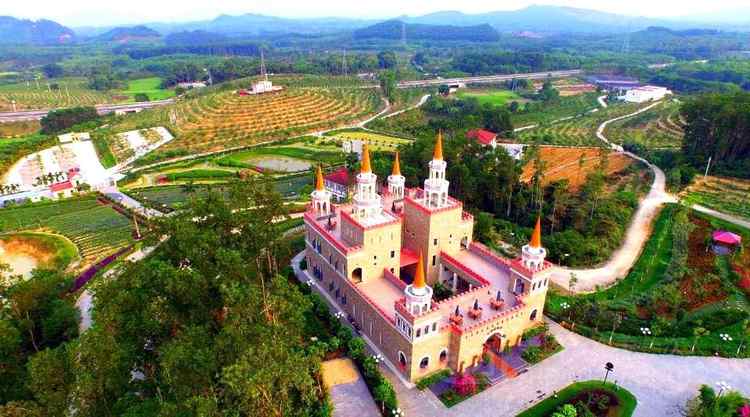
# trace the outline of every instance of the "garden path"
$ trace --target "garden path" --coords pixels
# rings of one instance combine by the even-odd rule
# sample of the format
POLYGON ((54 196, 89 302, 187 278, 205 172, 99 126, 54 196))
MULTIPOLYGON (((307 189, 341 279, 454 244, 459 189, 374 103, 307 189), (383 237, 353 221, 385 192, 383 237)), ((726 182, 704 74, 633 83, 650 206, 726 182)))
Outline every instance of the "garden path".
POLYGON ((692 209, 709 215, 720 219, 734 224, 740 226, 750 229, 750 221, 736 216, 721 212, 715 210, 698 204, 695 204, 691 206, 692 209))
POLYGON ((511 417, 576 381, 600 379, 604 376, 604 364, 611 361, 614 365, 614 373, 610 375, 610 380, 624 387, 636 396, 638 404, 633 417, 678 417, 687 400, 695 396, 701 384, 715 385, 717 381, 725 381, 734 389, 740 390, 746 395, 750 394, 750 361, 715 357, 695 357, 639 353, 611 347, 594 341, 564 329, 552 321, 548 321, 552 332, 565 349, 540 363, 529 368, 528 372, 504 381, 469 399, 449 409, 445 407, 429 390, 423 391, 407 388, 396 379, 387 367, 380 368, 392 381, 397 393, 400 405, 406 416, 453 417, 469 416, 476 417, 511 417))

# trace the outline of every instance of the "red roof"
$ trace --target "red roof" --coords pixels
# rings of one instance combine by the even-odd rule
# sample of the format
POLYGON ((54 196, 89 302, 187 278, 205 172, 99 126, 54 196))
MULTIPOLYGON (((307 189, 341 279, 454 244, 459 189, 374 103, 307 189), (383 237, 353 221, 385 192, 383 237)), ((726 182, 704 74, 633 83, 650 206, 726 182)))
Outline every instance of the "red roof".
POLYGON ((721 230, 713 231, 712 237, 714 241, 720 243, 728 245, 740 245, 742 240, 740 236, 734 233, 726 231, 721 230))
POLYGON ((415 252, 407 248, 401 248, 400 265, 401 268, 412 265, 418 263, 419 255, 415 252))
POLYGON ((486 145, 491 145, 492 141, 496 139, 497 134, 487 130, 483 129, 474 129, 467 132, 466 137, 470 139, 474 139, 478 140, 481 144, 486 145))
POLYGON ((345 186, 347 186, 350 184, 349 177, 349 173, 347 168, 343 167, 325 176, 325 180, 328 181, 345 186))
POLYGON ((64 191, 70 189, 74 188, 73 187, 72 183, 69 181, 59 182, 61 183, 52 184, 49 189, 53 192, 57 192, 64 191))

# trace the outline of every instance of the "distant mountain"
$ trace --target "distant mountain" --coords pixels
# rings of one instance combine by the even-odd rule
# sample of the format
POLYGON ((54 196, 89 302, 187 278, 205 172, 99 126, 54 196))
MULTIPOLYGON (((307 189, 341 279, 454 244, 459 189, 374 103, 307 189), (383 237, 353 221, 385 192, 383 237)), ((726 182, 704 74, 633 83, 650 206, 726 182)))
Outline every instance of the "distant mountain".
POLYGON ((123 43, 135 41, 154 40, 158 39, 161 37, 160 33, 146 26, 140 25, 139 26, 127 27, 117 27, 95 37, 93 40, 105 42, 114 42, 123 43))
POLYGON ((181 23, 153 23, 148 25, 164 34, 198 30, 230 36, 256 36, 264 34, 294 33, 307 34, 333 33, 358 29, 377 22, 376 20, 364 20, 345 18, 319 18, 299 19, 285 18, 252 14, 244 14, 239 16, 221 15, 212 20, 181 23))
POLYGON ((612 33, 634 31, 644 29, 650 26, 661 26, 673 29, 684 29, 697 26, 694 22, 627 16, 587 9, 567 7, 539 5, 533 5, 522 9, 510 11, 500 11, 477 14, 466 14, 455 11, 447 11, 434 13, 422 16, 406 18, 405 22, 412 23, 443 25, 456 25, 465 26, 483 24, 489 24, 501 32, 513 32, 526 31, 543 32, 612 33))
POLYGON ((53 21, 43 19, 36 21, 15 18, 7 16, 0 16, 0 44, 24 44, 45 45, 62 44, 69 43, 75 40, 75 34, 72 30, 53 21))
POLYGON ((222 43, 228 40, 228 37, 224 35, 200 30, 196 30, 194 31, 186 31, 169 34, 164 38, 165 44, 172 46, 195 45, 206 45, 222 43))
POLYGON ((490 42, 497 41, 500 37, 498 32, 491 26, 486 24, 471 26, 461 26, 441 25, 405 23, 398 20, 391 20, 363 28, 354 31, 354 39, 368 39, 373 38, 398 40, 404 37, 408 40, 436 40, 490 42))

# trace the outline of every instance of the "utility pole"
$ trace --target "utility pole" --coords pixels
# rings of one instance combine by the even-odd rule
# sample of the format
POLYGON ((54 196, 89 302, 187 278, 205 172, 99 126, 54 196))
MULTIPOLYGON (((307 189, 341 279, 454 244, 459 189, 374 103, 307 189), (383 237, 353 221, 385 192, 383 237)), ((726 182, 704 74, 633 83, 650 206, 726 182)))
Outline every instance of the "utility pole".
POLYGON ((268 78, 265 65, 264 57, 264 53, 262 49, 261 50, 261 68, 260 66, 261 76, 265 79, 263 80, 268 81, 268 78))
POLYGON ((345 78, 348 74, 348 69, 346 57, 346 50, 343 51, 342 60, 342 73, 344 76, 345 78))

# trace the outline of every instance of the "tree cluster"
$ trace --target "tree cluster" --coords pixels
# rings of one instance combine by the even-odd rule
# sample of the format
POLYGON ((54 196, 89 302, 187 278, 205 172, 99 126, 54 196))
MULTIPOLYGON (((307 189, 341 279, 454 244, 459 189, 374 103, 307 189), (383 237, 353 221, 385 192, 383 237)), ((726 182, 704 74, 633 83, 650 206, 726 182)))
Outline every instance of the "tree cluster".
POLYGON ((95 107, 76 107, 51 111, 41 119, 42 133, 47 134, 54 134, 59 133, 79 124, 96 120, 99 116, 95 107))

